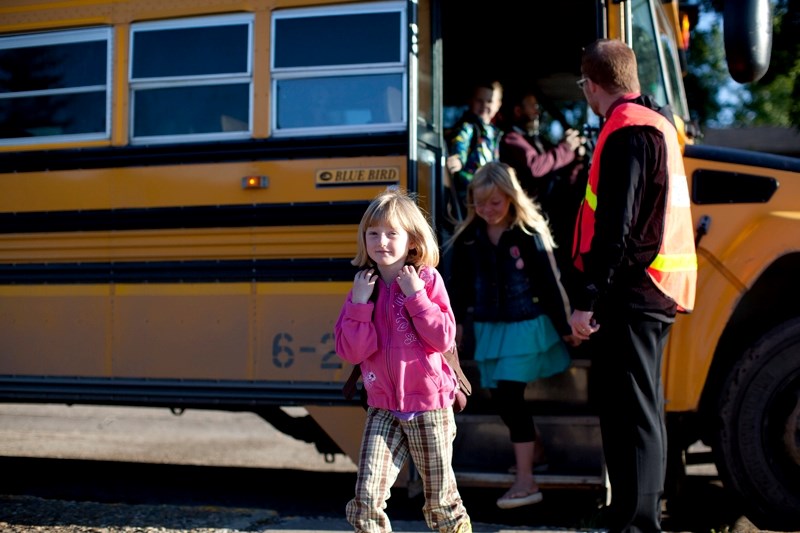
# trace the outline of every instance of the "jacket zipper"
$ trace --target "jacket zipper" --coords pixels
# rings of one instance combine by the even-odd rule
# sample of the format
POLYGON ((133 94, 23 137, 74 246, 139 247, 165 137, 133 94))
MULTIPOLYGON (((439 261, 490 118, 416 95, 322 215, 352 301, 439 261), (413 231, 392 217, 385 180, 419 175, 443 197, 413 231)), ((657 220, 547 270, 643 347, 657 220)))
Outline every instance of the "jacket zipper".
POLYGON ((387 285, 387 301, 384 306, 387 329, 387 345, 384 350, 385 356, 386 374, 388 377, 394 393, 394 399, 397 407, 399 408, 398 389, 395 377, 392 370, 391 359, 391 348, 392 344, 391 339, 394 334, 392 327, 392 307, 393 297, 392 284, 387 285))

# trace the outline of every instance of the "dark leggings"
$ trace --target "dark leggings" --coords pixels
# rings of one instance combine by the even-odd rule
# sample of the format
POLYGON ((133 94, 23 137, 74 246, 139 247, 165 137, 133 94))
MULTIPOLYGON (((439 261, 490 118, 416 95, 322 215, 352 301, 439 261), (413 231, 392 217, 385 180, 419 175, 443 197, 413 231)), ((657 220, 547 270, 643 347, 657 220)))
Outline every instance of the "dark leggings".
POLYGON ((497 388, 491 389, 491 394, 497 410, 502 420, 509 429, 511 443, 533 442, 536 438, 536 432, 532 416, 528 411, 524 396, 527 383, 501 380, 497 382, 497 388))

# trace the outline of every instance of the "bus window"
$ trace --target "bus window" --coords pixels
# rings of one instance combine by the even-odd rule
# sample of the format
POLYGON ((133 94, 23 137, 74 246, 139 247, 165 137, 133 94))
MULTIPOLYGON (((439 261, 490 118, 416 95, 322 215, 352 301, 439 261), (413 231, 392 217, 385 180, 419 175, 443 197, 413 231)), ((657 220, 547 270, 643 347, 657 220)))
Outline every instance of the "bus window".
POLYGON ((130 86, 132 107, 131 116, 132 143, 166 142, 226 139, 249 137, 251 129, 252 71, 252 15, 236 15, 141 23, 131 26, 130 86))
POLYGON ((633 41, 632 46, 636 54, 638 65, 638 71, 642 94, 647 94, 653 96, 658 104, 663 106, 669 103, 666 92, 656 38, 655 24, 653 19, 650 2, 643 0, 638 0, 633 3, 632 12, 633 25, 632 29, 633 41))
POLYGON ((668 81, 668 87, 672 95, 671 102, 671 106, 674 113, 686 121, 690 120, 690 116, 683 86, 683 78, 677 46, 677 41, 671 35, 671 31, 670 26, 663 9, 659 9, 658 14, 658 24, 659 38, 661 42, 666 69, 665 70, 668 81))
POLYGON ((407 75, 405 2, 382 2, 372 4, 344 5, 327 8, 310 8, 276 11, 273 16, 271 72, 273 83, 272 131, 276 136, 332 134, 396 131, 406 128, 406 93, 407 75))
POLYGON ((391 116, 392 109, 401 106, 402 76, 398 74, 390 74, 374 75, 328 77, 319 79, 287 79, 277 85, 278 92, 275 96, 277 103, 277 128, 285 130, 293 128, 317 128, 322 127, 364 125, 379 123, 400 122, 400 116, 391 116))
POLYGON ((688 109, 682 83, 682 76, 676 43, 666 15, 662 7, 658 5, 654 8, 645 0, 635 0, 633 7, 633 48, 637 55, 639 76, 642 94, 651 94, 659 105, 670 105, 674 114, 685 120, 689 119, 688 109), (655 20, 653 15, 655 10, 655 20))
POLYGON ((72 31, 56 31, 25 35, 0 36, 0 145, 34 144, 48 142, 97 140, 110 139, 111 31, 107 27, 72 31))

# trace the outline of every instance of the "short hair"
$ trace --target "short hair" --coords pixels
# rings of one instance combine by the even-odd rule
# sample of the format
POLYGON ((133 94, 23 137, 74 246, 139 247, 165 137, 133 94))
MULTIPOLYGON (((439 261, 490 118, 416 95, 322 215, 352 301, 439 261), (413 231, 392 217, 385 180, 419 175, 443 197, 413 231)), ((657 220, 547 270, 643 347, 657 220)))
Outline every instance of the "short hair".
POLYGON ((637 67, 637 62, 634 51, 624 42, 614 39, 599 39, 586 47, 583 52, 581 62, 581 74, 600 86, 606 91, 613 94, 623 92, 640 92, 640 86, 637 67))
POLYGON ((496 92, 502 95, 504 90, 501 82, 495 79, 491 78, 484 78, 475 83, 473 87, 472 97, 474 97, 479 89, 488 89, 494 92, 496 92))
POLYGON ((354 266, 361 268, 374 266, 371 261, 367 251, 365 234, 368 228, 384 223, 392 227, 400 227, 409 234, 409 242, 414 244, 414 249, 409 251, 408 262, 417 268, 424 266, 437 267, 439 260, 439 249, 437 240, 432 228, 425 214, 416 201, 416 197, 399 188, 388 188, 373 199, 367 208, 359 224, 357 242, 357 254, 351 262, 354 266))
POLYGON ((535 89, 529 88, 525 89, 517 90, 510 94, 511 98, 510 101, 513 106, 522 106, 525 99, 532 96, 536 99, 537 103, 541 104, 538 92, 535 89))

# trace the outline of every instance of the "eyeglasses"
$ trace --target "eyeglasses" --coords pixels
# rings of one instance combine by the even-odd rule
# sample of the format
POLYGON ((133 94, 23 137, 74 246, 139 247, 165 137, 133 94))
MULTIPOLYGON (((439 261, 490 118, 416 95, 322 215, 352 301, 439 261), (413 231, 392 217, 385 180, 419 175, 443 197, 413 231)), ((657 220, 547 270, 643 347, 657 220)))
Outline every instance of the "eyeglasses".
POLYGON ((588 80, 588 78, 584 77, 576 81, 577 86, 581 89, 583 89, 585 85, 588 80))

